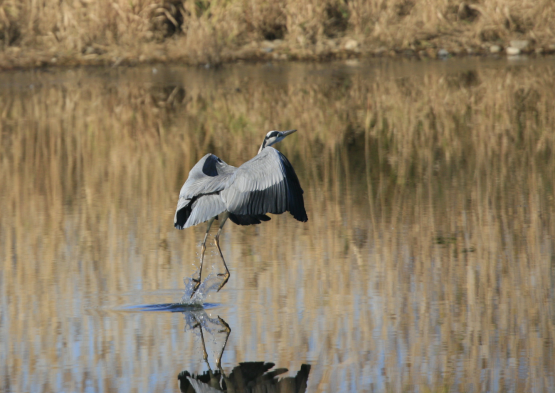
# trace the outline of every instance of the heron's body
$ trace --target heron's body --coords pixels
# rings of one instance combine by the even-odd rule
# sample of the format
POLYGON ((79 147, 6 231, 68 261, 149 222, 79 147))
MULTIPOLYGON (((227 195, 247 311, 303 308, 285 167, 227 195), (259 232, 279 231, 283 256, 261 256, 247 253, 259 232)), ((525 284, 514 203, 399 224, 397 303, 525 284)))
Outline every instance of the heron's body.
POLYGON ((303 192, 293 167, 284 155, 270 146, 296 130, 283 132, 273 131, 268 133, 256 156, 238 167, 230 166, 213 154, 207 154, 190 170, 189 176, 181 190, 175 215, 174 224, 177 229, 183 229, 208 221, 208 227, 202 246, 201 265, 198 280, 193 279, 196 283, 195 292, 200 283, 206 238, 211 225, 217 217, 220 222, 220 228, 215 240, 226 269, 225 279, 220 288, 228 281, 229 273, 219 246, 219 236, 227 218, 239 225, 251 225, 271 220, 266 213, 279 214, 289 211, 295 219, 304 222, 308 220, 304 206, 303 192))

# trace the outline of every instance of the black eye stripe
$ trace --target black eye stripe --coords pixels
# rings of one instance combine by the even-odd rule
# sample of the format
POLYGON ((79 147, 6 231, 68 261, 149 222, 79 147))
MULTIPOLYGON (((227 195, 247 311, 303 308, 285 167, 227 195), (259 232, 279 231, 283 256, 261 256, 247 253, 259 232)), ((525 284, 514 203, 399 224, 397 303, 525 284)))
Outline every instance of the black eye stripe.
POLYGON ((275 131, 271 132, 268 136, 267 134, 265 138, 267 141, 267 139, 275 137, 278 137, 280 133, 278 131, 275 131))

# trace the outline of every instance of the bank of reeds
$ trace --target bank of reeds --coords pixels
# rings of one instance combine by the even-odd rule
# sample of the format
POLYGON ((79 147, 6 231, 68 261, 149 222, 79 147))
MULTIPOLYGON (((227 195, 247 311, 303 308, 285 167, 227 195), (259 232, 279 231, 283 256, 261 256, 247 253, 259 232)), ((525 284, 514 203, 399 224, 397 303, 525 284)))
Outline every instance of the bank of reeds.
POLYGON ((489 53, 492 46, 502 50, 510 45, 511 40, 527 40, 524 52, 550 53, 555 51, 555 7, 550 0, 474 0, 470 1, 440 0, 355 0, 252 1, 238 0, 227 1, 187 0, 135 0, 61 1, 3 0, 0 4, 0 68, 29 67, 49 65, 107 64, 112 65, 170 61, 192 64, 215 64, 243 59, 247 60, 324 59, 342 57, 401 53, 409 56, 436 57, 440 48, 454 54, 489 53))

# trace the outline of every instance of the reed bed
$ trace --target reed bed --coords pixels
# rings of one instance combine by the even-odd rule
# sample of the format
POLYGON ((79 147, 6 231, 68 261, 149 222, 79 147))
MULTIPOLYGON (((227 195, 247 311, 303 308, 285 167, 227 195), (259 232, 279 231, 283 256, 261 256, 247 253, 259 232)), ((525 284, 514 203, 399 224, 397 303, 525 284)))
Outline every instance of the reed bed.
POLYGON ((551 53, 555 51, 554 5, 548 0, 476 0, 464 2, 451 0, 355 0, 252 1, 160 0, 37 1, 29 0, 3 0, 0 4, 0 67, 4 68, 54 65, 107 64, 113 65, 171 61, 192 64, 212 64, 240 60, 324 59, 373 54, 409 53, 435 57, 439 49, 446 49, 453 54, 489 53, 490 46, 508 47, 514 39, 528 40, 525 52, 551 53))
MULTIPOLYGON (((353 380, 357 390, 494 390, 496 385, 517 391, 548 390, 553 383, 555 319, 553 254, 555 234, 553 135, 554 70, 547 64, 513 67, 471 63, 454 70, 378 63, 359 72, 339 67, 329 75, 317 66, 291 66, 274 72, 248 66, 227 68, 218 73, 170 68, 152 74, 150 70, 71 72, 65 75, 36 73, 10 76, 11 87, 0 91, 0 184, 0 247, 2 324, 2 380, 11 382, 8 391, 55 390, 60 377, 67 390, 80 390, 90 383, 97 389, 129 388, 153 390, 147 375, 171 375, 201 366, 201 354, 195 360, 194 336, 171 324, 176 319, 112 314, 102 309, 160 289, 182 288, 181 280, 194 272, 204 228, 174 231, 172 221, 176 197, 190 167, 209 150, 235 166, 254 155, 265 130, 298 127, 297 137, 278 146, 294 164, 304 189, 310 222, 303 226, 286 216, 275 216, 267 226, 225 228, 222 246, 233 273, 228 288, 218 295, 223 304, 233 304, 237 311, 220 311, 233 330, 223 368, 244 360, 264 360, 295 370, 303 363, 315 364, 308 383, 316 391, 337 391, 353 380), (115 371, 120 378, 98 372, 98 365, 115 371), (76 374, 66 370, 66 364, 79 365, 76 374), (177 344, 168 337, 183 334, 177 344)), ((208 254, 208 271, 218 271, 216 254, 208 254)), ((174 385, 159 378, 155 389, 174 385)))

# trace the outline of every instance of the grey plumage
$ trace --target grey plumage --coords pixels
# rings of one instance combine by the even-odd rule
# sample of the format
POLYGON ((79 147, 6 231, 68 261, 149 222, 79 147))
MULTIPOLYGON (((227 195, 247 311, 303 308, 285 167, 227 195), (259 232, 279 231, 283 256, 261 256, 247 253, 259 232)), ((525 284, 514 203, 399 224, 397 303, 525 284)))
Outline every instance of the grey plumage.
POLYGON ((174 221, 176 229, 184 229, 206 221, 226 211, 230 213, 230 219, 235 223, 241 225, 257 224, 261 221, 269 220, 265 213, 280 214, 288 211, 298 220, 304 222, 308 220, 304 206, 303 192, 293 167, 285 156, 272 147, 266 147, 256 156, 237 168, 227 164, 213 154, 206 154, 191 170, 188 178, 181 190, 174 221))
POLYGON ((280 141, 297 130, 283 131, 271 131, 266 135, 257 155, 237 168, 230 166, 213 154, 207 154, 190 170, 189 175, 181 190, 173 223, 177 229, 183 229, 208 221, 208 228, 202 245, 201 266, 198 279, 193 279, 196 283, 193 295, 200 284, 201 273, 206 241, 210 227, 215 218, 220 218, 220 228, 215 240, 226 267, 226 278, 220 288, 228 281, 229 273, 219 246, 219 235, 227 218, 238 225, 252 225, 271 220, 266 213, 279 214, 289 211, 295 219, 305 223, 308 219, 304 206, 303 191, 292 165, 284 155, 270 146, 280 141))
POLYGON ((174 219, 174 224, 177 229, 183 229, 206 221, 218 215, 227 209, 219 194, 224 189, 227 182, 237 168, 227 164, 213 154, 207 154, 190 170, 189 175, 180 192, 178 203, 174 219))

